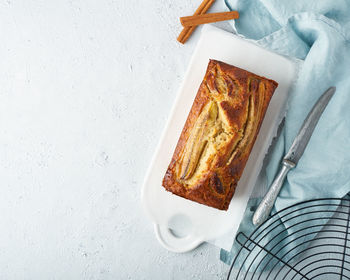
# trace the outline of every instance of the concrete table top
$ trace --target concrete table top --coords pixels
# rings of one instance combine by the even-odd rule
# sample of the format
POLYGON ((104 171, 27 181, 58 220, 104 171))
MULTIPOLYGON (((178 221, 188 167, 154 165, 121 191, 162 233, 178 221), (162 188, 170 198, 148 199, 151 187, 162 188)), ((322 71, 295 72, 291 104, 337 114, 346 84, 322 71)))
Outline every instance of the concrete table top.
MULTIPOLYGON (((178 44, 176 38, 181 29, 178 17, 192 14, 201 1, 170 1, 101 0, 97 1, 73 0, 40 1, 28 0, 8 0, 0 3, 0 177, 1 181, 0 212, 0 279, 224 279, 229 268, 219 261, 219 248, 206 244, 189 253, 179 254, 168 252, 159 245, 154 235, 153 226, 143 212, 140 202, 140 190, 144 176, 198 38, 198 30, 186 45, 178 44)), ((221 0, 210 11, 226 11, 221 0)), ((228 30, 229 23, 219 25, 228 30)))

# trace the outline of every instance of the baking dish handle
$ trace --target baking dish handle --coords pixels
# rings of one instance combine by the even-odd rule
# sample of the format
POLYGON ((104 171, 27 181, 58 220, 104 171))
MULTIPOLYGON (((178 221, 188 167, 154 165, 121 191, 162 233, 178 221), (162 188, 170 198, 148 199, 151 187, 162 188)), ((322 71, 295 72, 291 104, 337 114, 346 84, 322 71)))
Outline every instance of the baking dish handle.
POLYGON ((187 252, 192 250, 199 246, 200 244, 204 242, 201 238, 196 237, 192 235, 190 235, 183 237, 179 237, 175 236, 171 230, 168 227, 159 225, 158 224, 154 224, 154 228, 156 236, 161 245, 168 250, 173 252, 180 253, 187 252))

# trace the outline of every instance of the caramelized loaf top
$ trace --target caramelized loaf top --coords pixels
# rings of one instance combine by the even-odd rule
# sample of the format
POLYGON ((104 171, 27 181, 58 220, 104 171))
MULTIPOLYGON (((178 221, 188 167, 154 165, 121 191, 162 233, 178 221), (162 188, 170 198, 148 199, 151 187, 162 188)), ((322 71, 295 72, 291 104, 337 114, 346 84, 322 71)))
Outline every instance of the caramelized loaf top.
POLYGON ((274 91, 277 86, 276 82, 256 75, 236 67, 214 60, 210 60, 205 77, 200 87, 174 153, 173 157, 163 181, 163 186, 168 190, 183 197, 220 209, 227 209, 250 153, 265 114, 268 105, 274 91))

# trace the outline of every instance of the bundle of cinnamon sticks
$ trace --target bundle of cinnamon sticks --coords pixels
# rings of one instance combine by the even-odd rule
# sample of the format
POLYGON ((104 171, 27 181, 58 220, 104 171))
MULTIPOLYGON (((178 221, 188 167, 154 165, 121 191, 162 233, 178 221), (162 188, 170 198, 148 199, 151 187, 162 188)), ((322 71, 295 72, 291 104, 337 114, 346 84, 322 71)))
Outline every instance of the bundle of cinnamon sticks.
POLYGON ((203 0, 202 2, 195 12, 193 16, 181 17, 180 21, 184 28, 183 29, 177 39, 180 43, 184 44, 186 42, 198 25, 207 23, 211 23, 221 21, 233 19, 238 19, 240 14, 236 11, 216 13, 205 14, 216 0, 203 0))

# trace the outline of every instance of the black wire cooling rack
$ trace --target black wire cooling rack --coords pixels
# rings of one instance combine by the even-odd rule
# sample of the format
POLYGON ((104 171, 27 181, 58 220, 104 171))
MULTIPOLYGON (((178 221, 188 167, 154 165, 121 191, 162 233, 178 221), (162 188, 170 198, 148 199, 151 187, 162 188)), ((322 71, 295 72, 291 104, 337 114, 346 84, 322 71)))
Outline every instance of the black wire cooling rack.
POLYGON ((241 232, 237 234, 236 240, 240 246, 231 266, 227 279, 288 279, 292 280, 309 279, 350 279, 350 201, 349 197, 341 199, 321 199, 305 201, 286 208, 273 215, 263 224, 254 230, 249 236, 241 232))

